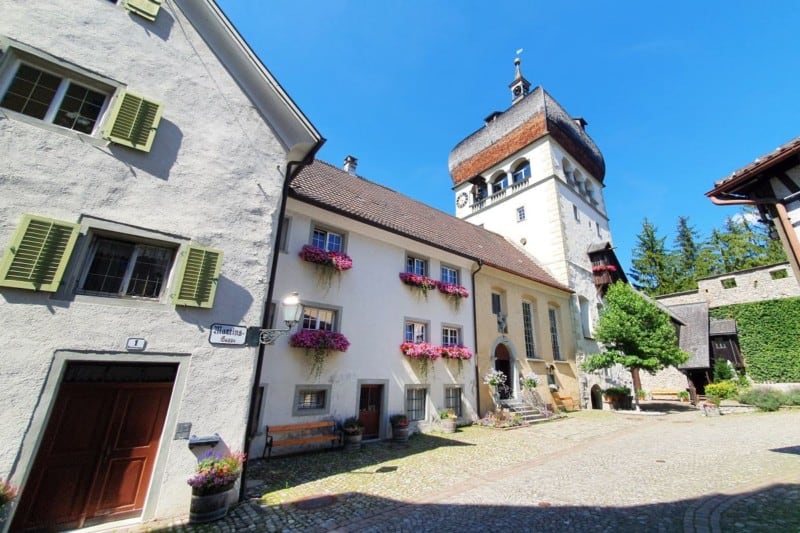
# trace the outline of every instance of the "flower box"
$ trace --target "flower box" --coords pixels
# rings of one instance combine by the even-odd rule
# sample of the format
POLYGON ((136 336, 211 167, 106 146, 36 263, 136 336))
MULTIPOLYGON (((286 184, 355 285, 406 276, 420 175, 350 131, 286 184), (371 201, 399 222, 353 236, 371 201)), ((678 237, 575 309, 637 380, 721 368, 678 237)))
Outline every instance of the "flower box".
POLYGON ((327 251, 311 245, 304 245, 298 255, 305 261, 316 264, 329 267, 339 272, 349 270, 353 266, 351 258, 344 253, 333 251, 327 251))
POLYGON ((463 346, 459 345, 447 345, 440 348, 440 353, 442 358, 448 359, 467 360, 472 358, 473 356, 472 352, 467 348, 463 346))
POLYGON ((438 290, 446 295, 456 298, 467 298, 469 294, 468 290, 462 286, 450 283, 439 281, 437 285, 438 290))
POLYGON ((321 330, 304 329, 290 336, 289 343, 291 347, 306 349, 306 354, 313 357, 311 372, 318 380, 321 375, 325 358, 331 350, 336 351, 344 352, 349 348, 350 344, 349 340, 342 334, 337 332, 321 330))
POLYGON ((437 287, 437 281, 426 276, 405 272, 401 272, 399 276, 402 282, 407 285, 419 289, 427 298, 427 292, 437 287))

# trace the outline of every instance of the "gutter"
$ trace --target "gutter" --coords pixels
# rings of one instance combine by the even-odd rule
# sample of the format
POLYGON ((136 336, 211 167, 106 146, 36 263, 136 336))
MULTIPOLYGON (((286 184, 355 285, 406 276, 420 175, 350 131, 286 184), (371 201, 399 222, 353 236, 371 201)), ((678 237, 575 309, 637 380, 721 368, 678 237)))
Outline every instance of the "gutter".
POLYGON ((473 322, 473 332, 475 351, 475 368, 476 390, 476 408, 478 412, 478 416, 480 419, 480 384, 478 364, 478 328, 476 327, 477 321, 477 300, 475 296, 475 278, 478 273, 483 267, 483 260, 479 259, 475 259, 478 265, 478 269, 472 272, 472 286, 473 296, 472 300, 473 322))
MULTIPOLYGON (((273 234, 274 238, 268 290, 263 309, 261 328, 269 329, 269 307, 273 297, 281 240, 289 188, 294 177, 306 166, 312 163, 316 154, 325 142, 327 140, 320 137, 302 161, 292 161, 288 162, 281 194, 281 204, 278 217, 278 224, 276 230, 273 234)), ((253 378, 250 396, 250 404, 248 409, 246 431, 243 452, 249 453, 257 423, 253 418, 254 413, 258 411, 259 407, 256 402, 265 355, 266 345, 259 343, 256 365, 253 378)), ((248 460, 242 464, 242 473, 240 478, 239 501, 244 501, 246 497, 246 477, 248 460)))
MULTIPOLYGON (((708 197, 715 205, 771 205, 775 207, 777 213, 781 231, 788 245, 788 255, 796 277, 800 280, 800 242, 790 220, 784 202, 788 199, 768 198, 760 198, 756 199, 744 197, 738 197, 720 198, 720 196, 715 194, 709 194, 708 197)), ((795 197, 794 193, 791 197, 795 197)))

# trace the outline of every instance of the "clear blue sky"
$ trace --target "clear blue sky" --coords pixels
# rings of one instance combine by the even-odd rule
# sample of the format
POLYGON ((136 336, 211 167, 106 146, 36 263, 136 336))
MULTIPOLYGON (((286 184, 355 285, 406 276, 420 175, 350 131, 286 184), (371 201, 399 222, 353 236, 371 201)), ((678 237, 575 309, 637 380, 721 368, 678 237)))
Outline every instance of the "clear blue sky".
POLYGON ((658 2, 418 0, 217 0, 220 6, 273 74, 327 140, 318 157, 339 167, 347 154, 359 158, 358 174, 452 214, 455 208, 446 158, 454 145, 481 126, 484 116, 510 106, 509 84, 516 50, 522 48, 522 70, 533 86, 541 85, 573 116, 583 116, 589 123, 587 130, 603 152, 607 168, 604 191, 616 250, 626 270, 644 217, 650 218, 671 245, 678 216, 686 215, 704 237, 738 209, 713 206, 704 195, 716 181, 800 134, 800 5, 795 1, 658 2))

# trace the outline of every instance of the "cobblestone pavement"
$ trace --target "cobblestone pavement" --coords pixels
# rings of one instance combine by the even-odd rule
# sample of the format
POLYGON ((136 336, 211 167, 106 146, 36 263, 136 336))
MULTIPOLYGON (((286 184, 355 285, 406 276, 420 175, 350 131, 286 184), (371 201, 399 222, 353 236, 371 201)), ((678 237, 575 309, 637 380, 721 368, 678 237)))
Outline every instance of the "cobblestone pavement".
POLYGON ((228 532, 232 531, 391 532, 506 530, 510 531, 707 532, 729 531, 800 532, 800 410, 705 417, 695 410, 655 416, 588 411, 573 413, 563 420, 507 431, 476 427, 461 428, 456 434, 415 435, 406 446, 379 442, 350 453, 336 451, 253 462, 249 470, 248 501, 234 506, 224 520, 195 528, 180 522, 152 524, 139 530, 228 532))

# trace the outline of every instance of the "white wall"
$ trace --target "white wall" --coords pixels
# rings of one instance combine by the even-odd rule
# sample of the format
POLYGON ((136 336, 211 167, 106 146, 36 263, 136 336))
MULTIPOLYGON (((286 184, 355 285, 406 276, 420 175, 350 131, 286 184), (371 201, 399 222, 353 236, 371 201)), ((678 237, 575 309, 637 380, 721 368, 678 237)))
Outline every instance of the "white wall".
POLYGON ((96 298, 55 299, 47 294, 0 288, 0 386, 7 400, 0 416, 0 428, 6 443, 0 450, 0 476, 22 486, 39 442, 59 378, 57 362, 80 352, 80 358, 114 360, 170 360, 180 363, 180 377, 173 394, 145 517, 161 517, 187 512, 190 490, 185 480, 196 464, 185 440, 173 440, 177 422, 191 422, 193 435, 219 434, 229 447, 242 447, 256 349, 215 347, 208 343, 208 326, 216 322, 259 326, 266 292, 273 230, 280 193, 286 151, 246 97, 172 3, 165 3, 155 23, 150 23, 109 2, 71 2, 62 0, 45 2, 4 1, 0 33, 127 85, 130 90, 163 102, 164 114, 151 153, 142 153, 0 114, 0 213, 0 242, 5 248, 23 213, 33 213, 71 222, 88 215, 158 232, 225 251, 214 308, 210 309, 177 308, 168 304, 96 298), (128 337, 145 337, 148 349, 141 355, 124 352, 128 337))
MULTIPOLYGON (((313 419, 333 418, 340 420, 358 413, 358 380, 388 380, 388 402, 384 407, 383 436, 389 436, 385 418, 392 413, 405 412, 405 384, 423 383, 415 362, 401 354, 399 348, 404 339, 404 321, 409 318, 429 322, 429 341, 441 346, 441 326, 445 325, 461 327, 462 343, 474 352, 474 330, 472 322, 472 295, 471 261, 291 199, 286 207, 290 225, 286 252, 280 254, 274 292, 276 303, 286 294, 297 291, 305 305, 340 309, 340 330, 352 344, 346 353, 331 352, 318 382, 310 373, 310 364, 304 350, 290 347, 285 336, 268 349, 262 380, 267 394, 260 425, 303 422, 305 417, 292 417, 292 406, 295 384, 332 384, 330 412, 313 419), (316 265, 303 261, 298 255, 303 245, 309 244, 314 222, 345 235, 346 253, 353 259, 353 268, 334 277, 329 289, 319 285, 316 265), (460 283, 469 290, 470 296, 462 301, 458 309, 437 290, 430 291, 426 299, 400 281, 399 273, 405 271, 406 252, 428 258, 429 276, 439 280, 440 263, 460 269, 460 283)), ((426 381, 429 385, 427 422, 433 421, 444 403, 443 388, 445 384, 459 384, 464 388, 464 420, 470 420, 476 412, 474 402, 475 379, 472 360, 465 362, 459 376, 455 362, 435 361, 426 381)), ((254 442, 253 449, 259 453, 263 445, 263 438, 254 442)))

